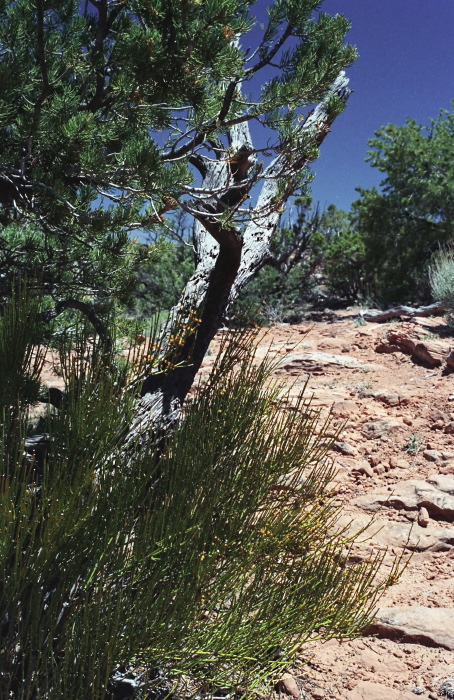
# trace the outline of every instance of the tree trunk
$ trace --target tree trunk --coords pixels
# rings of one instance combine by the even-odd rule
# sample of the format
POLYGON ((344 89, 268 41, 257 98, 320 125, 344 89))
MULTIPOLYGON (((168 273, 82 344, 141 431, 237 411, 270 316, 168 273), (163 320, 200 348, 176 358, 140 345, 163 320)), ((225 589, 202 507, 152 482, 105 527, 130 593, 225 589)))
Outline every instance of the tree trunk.
POLYGON ((179 417, 183 402, 192 385, 210 343, 221 326, 227 308, 270 255, 269 246, 286 202, 302 184, 296 179, 310 162, 307 146, 322 143, 335 117, 330 113, 329 98, 334 94, 346 101, 350 93, 347 76, 341 71, 332 88, 331 93, 313 110, 302 124, 297 135, 305 146, 300 152, 296 149, 282 150, 264 170, 258 164, 247 121, 230 128, 228 149, 218 142, 210 143, 215 157, 197 154, 191 160, 202 176, 202 185, 197 191, 197 199, 184 206, 194 217, 194 235, 197 263, 195 271, 182 294, 180 301, 171 311, 169 320, 160 340, 160 368, 167 370, 149 375, 144 380, 134 419, 127 440, 127 444, 141 442, 174 426, 179 417), (258 181, 262 183, 256 204, 249 211, 240 208, 249 197, 249 192, 258 181))

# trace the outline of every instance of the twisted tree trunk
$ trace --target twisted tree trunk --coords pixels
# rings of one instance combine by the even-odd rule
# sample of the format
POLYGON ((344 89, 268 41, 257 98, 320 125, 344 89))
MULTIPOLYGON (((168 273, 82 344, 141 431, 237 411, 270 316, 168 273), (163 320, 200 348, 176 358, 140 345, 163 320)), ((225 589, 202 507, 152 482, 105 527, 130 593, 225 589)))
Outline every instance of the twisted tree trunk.
POLYGON ((183 402, 192 385, 210 343, 221 326, 227 308, 238 295, 240 291, 264 264, 270 255, 269 246, 286 202, 301 185, 298 175, 310 162, 310 148, 323 142, 335 117, 331 114, 329 102, 333 94, 346 101, 350 93, 345 73, 341 72, 332 87, 332 91, 309 115, 298 130, 300 148, 284 148, 263 171, 257 159, 247 121, 230 127, 228 148, 217 142, 209 142, 214 158, 196 152, 190 160, 203 177, 195 199, 184 207, 194 216, 194 235, 197 265, 177 305, 171 312, 168 324, 160 340, 160 368, 167 367, 165 372, 153 373, 145 378, 126 444, 148 440, 150 436, 172 427, 179 418, 183 402), (262 184, 256 204, 246 212, 240 207, 249 197, 250 189, 258 182, 262 184))

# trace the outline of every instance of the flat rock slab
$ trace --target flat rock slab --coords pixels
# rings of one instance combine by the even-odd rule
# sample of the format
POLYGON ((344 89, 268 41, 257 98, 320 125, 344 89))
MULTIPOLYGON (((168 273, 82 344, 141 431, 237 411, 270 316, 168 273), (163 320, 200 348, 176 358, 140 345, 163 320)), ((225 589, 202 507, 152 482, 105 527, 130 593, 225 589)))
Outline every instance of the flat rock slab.
POLYGON ((367 511, 375 512, 384 507, 414 511, 425 506, 431 518, 454 522, 454 496, 449 489, 454 488, 452 475, 437 475, 430 477, 431 481, 415 480, 402 481, 396 485, 391 493, 380 489, 355 499, 355 504, 367 511))
POLYGON ((316 372, 330 366, 341 367, 352 369, 363 369, 370 370, 383 368, 379 365, 365 364, 353 357, 346 355, 331 354, 323 352, 312 352, 299 354, 293 353, 286 356, 284 364, 279 367, 278 372, 286 371, 303 370, 309 372, 316 372))
POLYGON ((410 395, 406 393, 396 392, 389 391, 385 389, 374 390, 368 389, 362 389, 359 393, 359 398, 372 398, 389 406, 394 406, 405 405, 409 403, 411 399, 410 395))
POLYGON ((361 431, 363 435, 366 439, 377 439, 385 437, 403 428, 403 424, 400 422, 392 420, 373 420, 363 424, 361 431))
POLYGON ((416 696, 410 691, 400 691, 382 684, 369 681, 359 681, 352 691, 348 693, 349 700, 415 700, 416 696))
POLYGON ((371 523, 370 518, 364 517, 356 517, 352 519, 349 515, 344 515, 338 520, 337 529, 348 528, 348 536, 361 532, 361 540, 364 540, 364 544, 377 545, 388 547, 398 547, 412 551, 421 552, 429 550, 436 551, 447 551, 454 547, 454 528, 440 528, 436 527, 424 528, 420 527, 416 524, 375 520, 371 523))
POLYGON ((432 647, 438 647, 454 651, 454 609, 446 608, 435 608, 400 606, 389 608, 383 608, 379 610, 376 621, 371 624, 366 630, 366 634, 375 634, 390 639, 396 639, 406 643, 414 643, 432 647))

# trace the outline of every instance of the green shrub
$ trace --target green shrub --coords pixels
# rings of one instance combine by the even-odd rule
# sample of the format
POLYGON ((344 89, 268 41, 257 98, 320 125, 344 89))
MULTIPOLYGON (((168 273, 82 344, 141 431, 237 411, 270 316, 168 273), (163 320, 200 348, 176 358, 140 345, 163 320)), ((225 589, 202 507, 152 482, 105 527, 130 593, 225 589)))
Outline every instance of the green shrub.
POLYGON ((443 303, 451 314, 454 310, 454 252, 452 248, 445 248, 434 256, 432 264, 429 269, 430 280, 432 296, 435 300, 443 303))
POLYGON ((364 242, 359 232, 353 229, 341 230, 338 235, 332 239, 328 246, 325 254, 324 269, 329 290, 350 302, 355 301, 365 293, 364 269, 366 260, 366 254, 364 242))
POLYGON ((0 696, 16 700, 139 697, 153 688, 163 694, 189 684, 192 689, 211 690, 216 683, 246 689, 280 672, 294 657, 301 643, 316 633, 324 637, 356 635, 370 619, 379 590, 390 581, 374 582, 381 558, 350 564, 348 552, 355 542, 335 526, 340 513, 327 490, 333 474, 327 454, 331 441, 324 437, 328 428, 301 395, 290 412, 287 394, 269 382, 273 367, 268 360, 254 364, 252 335, 233 336, 218 357, 209 381, 199 390, 178 429, 158 453, 153 446, 122 447, 136 400, 131 380, 147 363, 153 365, 153 345, 132 348, 129 358, 106 358, 105 348, 83 329, 61 348, 61 375, 66 383, 58 408, 50 407, 40 419, 41 437, 36 440, 35 392, 27 393, 23 387, 38 383, 44 348, 37 347, 33 321, 38 310, 23 297, 6 306, 0 321, 0 458, 2 463, 0 483, 1 657, 0 696), (130 672, 130 695, 122 694, 130 672))

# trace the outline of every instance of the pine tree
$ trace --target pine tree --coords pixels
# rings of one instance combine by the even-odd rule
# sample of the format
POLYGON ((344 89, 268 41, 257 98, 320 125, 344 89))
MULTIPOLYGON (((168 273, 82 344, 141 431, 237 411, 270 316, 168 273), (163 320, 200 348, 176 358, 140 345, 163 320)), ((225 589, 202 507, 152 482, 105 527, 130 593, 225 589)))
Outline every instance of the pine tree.
POLYGON ((56 313, 74 298, 78 303, 123 295, 127 290, 134 262, 129 235, 161 223, 166 213, 182 207, 193 216, 197 267, 172 315, 161 343, 162 365, 175 370, 146 376, 132 434, 142 431, 141 424, 176 417, 213 336, 221 324, 226 309, 269 254, 268 248, 288 198, 303 191, 311 177, 308 168, 337 115, 343 110, 349 91, 343 69, 355 59, 355 48, 343 43, 350 23, 343 17, 319 13, 319 0, 277 0, 267 8, 268 16, 256 50, 250 51, 248 32, 255 25, 252 0, 76 0, 1 0, 0 5, 0 144, 1 260, 3 293, 7 293, 18 270, 33 278, 56 302, 56 313), (260 143, 254 143, 249 129, 256 124, 260 143), (255 85, 261 76, 263 84, 257 95, 255 85))

